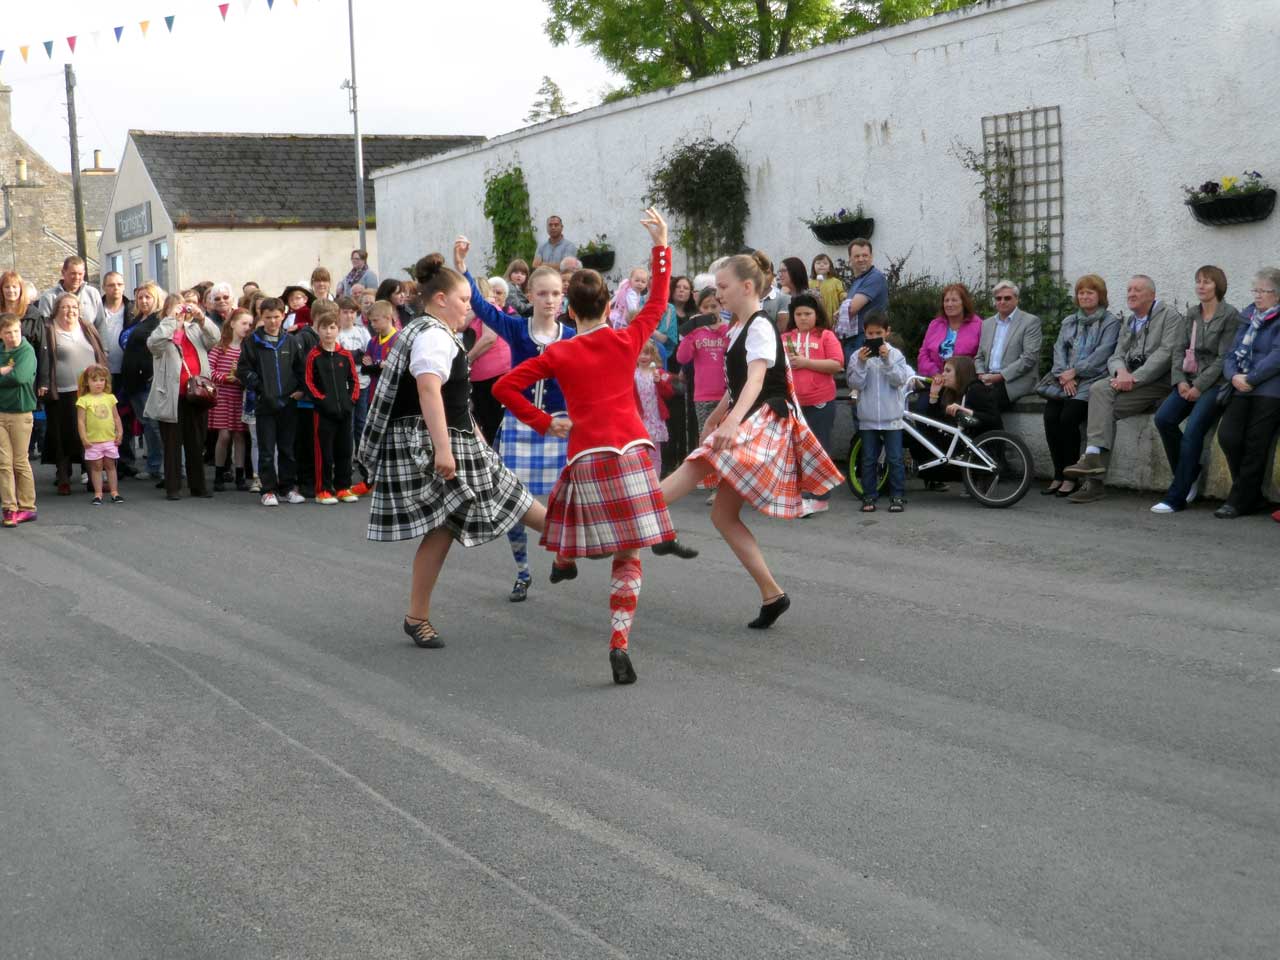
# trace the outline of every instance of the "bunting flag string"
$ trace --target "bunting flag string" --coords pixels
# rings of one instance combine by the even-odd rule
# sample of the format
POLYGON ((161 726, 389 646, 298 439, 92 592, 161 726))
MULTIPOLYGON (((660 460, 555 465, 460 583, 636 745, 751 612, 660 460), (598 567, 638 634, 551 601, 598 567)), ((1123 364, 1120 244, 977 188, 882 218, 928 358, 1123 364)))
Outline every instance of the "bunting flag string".
MULTIPOLYGON (((94 48, 100 47, 102 35, 105 31, 106 27, 99 29, 85 30, 65 36, 70 57, 75 57, 79 39, 87 34, 92 37, 94 48)), ((220 0, 209 4, 217 9, 221 22, 226 23, 232 6, 231 0, 220 0)), ((16 45, 24 63, 28 63, 32 44, 14 44, 0 49, 0 62, 2 62, 6 49, 11 50, 16 45)), ((136 20, 142 39, 148 39, 149 27, 155 18, 136 20)), ((110 28, 117 45, 123 42, 126 25, 117 25, 110 28)), ((175 26, 176 14, 163 15, 167 33, 172 34, 175 26)), ((56 43, 53 39, 39 42, 44 48, 48 58, 52 59, 56 43)), ((246 14, 256 0, 241 0, 239 5, 246 14)), ((275 0, 264 0, 267 11, 274 10, 275 0)), ((292 0, 294 8, 299 7, 299 0, 292 0)))

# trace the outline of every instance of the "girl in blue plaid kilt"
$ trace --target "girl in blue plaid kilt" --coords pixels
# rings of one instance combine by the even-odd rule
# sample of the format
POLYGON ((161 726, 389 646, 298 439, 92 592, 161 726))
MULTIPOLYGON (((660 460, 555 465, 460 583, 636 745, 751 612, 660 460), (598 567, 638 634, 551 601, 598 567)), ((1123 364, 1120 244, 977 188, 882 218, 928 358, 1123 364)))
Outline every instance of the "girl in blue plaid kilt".
POLYGON ((761 308, 761 293, 765 288, 764 274, 753 256, 731 256, 716 274, 717 294, 722 307, 733 315, 725 356, 726 392, 706 422, 700 446, 660 486, 668 505, 692 491, 702 481, 716 488, 711 520, 755 582, 763 598, 759 615, 747 625, 758 630, 771 626, 790 606, 789 597, 772 575, 754 536, 739 517, 745 503, 767 515, 789 519, 801 516, 802 493, 823 494, 844 479, 803 419, 778 327, 761 308))
POLYGON ((441 647, 445 644, 429 621, 431 596, 450 546, 455 540, 468 547, 491 541, 521 523, 542 531, 546 511, 484 441, 471 416, 469 368, 465 349, 457 335, 469 319, 469 288, 464 277, 446 267, 440 254, 432 254, 416 263, 413 274, 419 286, 422 315, 404 327, 383 366, 357 455, 371 477, 372 489, 368 539, 391 542, 422 536, 413 564, 411 598, 403 628, 419 647, 441 647))
MULTIPOLYGON (((563 285, 560 271, 550 266, 537 267, 529 277, 528 286, 533 307, 532 318, 509 315, 497 309, 482 294, 466 268, 465 255, 455 244, 455 267, 470 283, 472 309, 479 319, 509 344, 513 369, 529 358, 539 356, 550 344, 573 337, 575 330, 557 321, 563 302, 563 285)), ((503 461, 536 497, 549 495, 558 481, 567 459, 567 440, 563 437, 542 435, 507 411, 502 422, 497 443, 503 461)), ((527 551, 527 535, 523 525, 516 525, 507 534, 518 574, 508 599, 517 603, 526 599, 531 580, 527 551)), ((558 383, 553 379, 537 383, 523 392, 537 408, 555 417, 565 417, 567 407, 558 383)))

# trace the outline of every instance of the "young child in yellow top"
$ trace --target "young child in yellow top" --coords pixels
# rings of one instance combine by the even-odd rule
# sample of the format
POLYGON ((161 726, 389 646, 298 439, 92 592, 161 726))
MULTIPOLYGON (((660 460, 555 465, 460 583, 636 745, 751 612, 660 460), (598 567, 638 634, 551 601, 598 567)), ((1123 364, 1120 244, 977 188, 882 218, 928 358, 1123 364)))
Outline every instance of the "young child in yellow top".
POLYGON ((111 503, 123 503, 118 491, 116 462, 119 458, 118 446, 123 438, 123 425, 117 409, 117 400, 111 392, 111 377, 108 368, 98 364, 90 364, 81 374, 78 382, 77 419, 85 464, 89 471, 94 493, 93 505, 102 505, 103 472, 105 467, 111 503))

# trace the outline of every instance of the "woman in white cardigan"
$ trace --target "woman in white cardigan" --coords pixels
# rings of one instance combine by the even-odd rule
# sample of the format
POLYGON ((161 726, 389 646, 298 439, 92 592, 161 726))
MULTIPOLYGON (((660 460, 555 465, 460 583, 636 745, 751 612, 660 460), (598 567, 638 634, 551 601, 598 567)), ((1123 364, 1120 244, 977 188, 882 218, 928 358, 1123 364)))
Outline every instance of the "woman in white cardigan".
POLYGON ((172 296, 166 301, 163 319, 147 339, 147 346, 154 359, 152 383, 144 414, 159 424, 164 452, 164 480, 167 499, 176 501, 180 496, 184 451, 188 488, 192 496, 211 498, 204 469, 203 457, 207 428, 207 407, 192 403, 186 396, 185 386, 191 376, 210 376, 210 367, 207 351, 219 341, 220 329, 197 307, 172 296))

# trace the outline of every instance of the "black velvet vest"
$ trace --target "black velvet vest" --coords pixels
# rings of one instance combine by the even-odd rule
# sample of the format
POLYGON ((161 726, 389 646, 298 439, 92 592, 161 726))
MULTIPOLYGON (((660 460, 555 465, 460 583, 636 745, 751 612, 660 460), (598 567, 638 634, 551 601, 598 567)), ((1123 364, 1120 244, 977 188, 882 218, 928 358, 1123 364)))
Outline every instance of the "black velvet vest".
POLYGON ((760 393, 748 412, 748 416, 767 403, 777 416, 788 416, 788 395, 786 365, 784 345, 776 324, 765 312, 759 310, 748 322, 725 354, 725 372, 727 387, 730 397, 730 408, 735 405, 747 380, 748 367, 746 344, 749 327, 759 318, 763 318, 773 333, 776 343, 776 359, 774 365, 767 369, 760 393))
MULTIPOLYGON (((471 386, 469 376, 469 364, 465 350, 459 348, 455 354, 448 379, 442 386, 442 398, 445 411, 446 424, 449 428, 470 433, 473 429, 470 407, 471 386)), ((391 419, 421 415, 416 379, 407 366, 400 378, 391 413, 391 419)))

